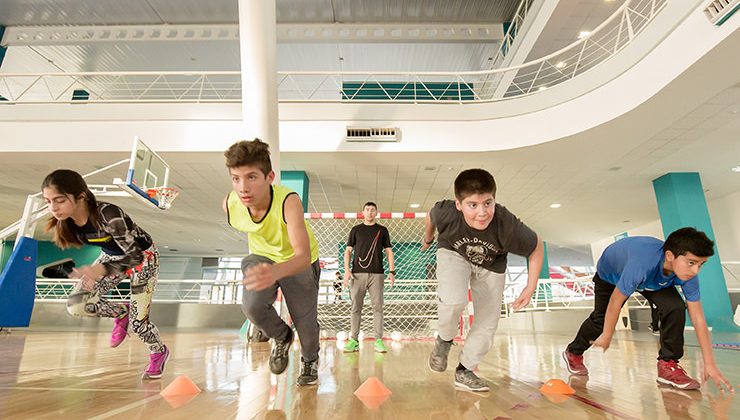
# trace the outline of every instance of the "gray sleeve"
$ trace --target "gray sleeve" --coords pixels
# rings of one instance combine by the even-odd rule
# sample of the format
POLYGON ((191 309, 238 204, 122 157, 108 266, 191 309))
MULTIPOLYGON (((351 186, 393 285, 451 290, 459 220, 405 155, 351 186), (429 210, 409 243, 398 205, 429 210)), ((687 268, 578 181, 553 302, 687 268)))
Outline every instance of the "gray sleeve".
POLYGON ((496 217, 499 217, 499 227, 501 234, 500 239, 505 251, 521 256, 528 257, 535 249, 537 245, 537 234, 507 209, 505 207, 496 205, 496 217))
POLYGON ((450 212, 456 212, 457 210, 452 200, 441 200, 436 203, 430 211, 430 217, 432 224, 436 227, 438 231, 445 225, 450 221, 452 213, 450 212))

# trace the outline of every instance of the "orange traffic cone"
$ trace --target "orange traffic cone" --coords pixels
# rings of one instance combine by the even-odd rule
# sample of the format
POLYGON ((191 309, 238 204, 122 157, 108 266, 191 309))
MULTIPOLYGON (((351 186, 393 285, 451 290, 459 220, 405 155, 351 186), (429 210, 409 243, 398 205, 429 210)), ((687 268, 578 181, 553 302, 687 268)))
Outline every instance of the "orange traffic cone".
POLYGON ((575 390, 562 380, 558 379, 550 379, 540 387, 540 391, 545 394, 555 394, 570 395, 575 394, 575 390))
POLYGON ((383 403, 392 393, 382 382, 375 377, 369 377, 354 393, 368 409, 375 409, 381 406, 383 403))
POLYGON ((160 395, 167 397, 168 396, 195 395, 201 392, 198 386, 191 381, 187 376, 181 375, 171 382, 165 389, 160 392, 160 395))
POLYGON ((174 380, 163 390, 160 393, 165 401, 174 409, 184 406, 197 396, 201 391, 198 386, 191 381, 187 376, 181 375, 174 380))

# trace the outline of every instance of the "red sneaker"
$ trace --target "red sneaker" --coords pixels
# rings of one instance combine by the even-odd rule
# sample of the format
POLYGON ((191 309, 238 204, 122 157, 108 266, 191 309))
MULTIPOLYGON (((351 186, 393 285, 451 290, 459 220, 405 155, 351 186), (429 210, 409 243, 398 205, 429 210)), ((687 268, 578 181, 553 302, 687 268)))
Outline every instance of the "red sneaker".
POLYGON ((680 366, 676 360, 658 360, 657 364, 658 374, 657 382, 675 387, 680 389, 689 390, 700 389, 700 383, 687 375, 686 371, 680 366))
POLYGON ((583 355, 576 355, 570 352, 566 349, 562 354, 564 360, 565 360, 567 368, 570 373, 574 375, 583 376, 587 376, 589 373, 586 367, 583 362, 583 355))

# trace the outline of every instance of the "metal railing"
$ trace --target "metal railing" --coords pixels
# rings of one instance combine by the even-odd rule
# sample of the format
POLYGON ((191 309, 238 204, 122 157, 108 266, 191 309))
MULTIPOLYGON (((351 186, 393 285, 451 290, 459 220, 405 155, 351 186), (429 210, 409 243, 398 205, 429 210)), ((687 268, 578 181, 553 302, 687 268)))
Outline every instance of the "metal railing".
MULTIPOLYGON (((242 285, 240 280, 165 280, 159 279, 153 301, 169 303, 235 304, 241 304, 242 285)), ((538 311, 592 308, 593 284, 590 276, 573 279, 541 279, 538 288, 525 311, 538 311)), ((392 289, 388 284, 384 293, 384 299, 387 306, 391 306, 427 304, 437 306, 437 279, 424 280, 398 280, 392 289)), ((44 279, 36 280, 36 301, 53 302, 65 302, 77 281, 73 279, 44 279)), ((331 280, 321 280, 319 290, 319 306, 341 303, 349 303, 348 291, 344 289, 340 293, 336 293, 331 280)), ((502 314, 509 315, 504 307, 513 302, 519 295, 526 284, 526 278, 519 281, 507 282, 504 292, 502 314)), ((129 299, 130 285, 125 281, 105 295, 107 299, 116 301, 129 299)), ((639 294, 633 294, 626 306, 633 307, 646 307, 647 303, 639 294)))
POLYGON ((501 63, 512 47, 515 39, 524 23, 524 21, 528 14, 534 1, 535 0, 522 0, 518 6, 511 21, 510 25, 507 29, 497 53, 493 58, 491 67, 496 68, 501 63))
MULTIPOLYGON (((588 35, 549 55, 520 65, 483 71, 439 72, 278 72, 278 97, 281 102, 343 102, 460 103, 489 102, 524 96, 549 88, 574 78, 594 68, 620 52, 636 38, 665 6, 669 0, 626 0, 621 7, 588 35)), ((0 74, 0 104, 37 103, 114 103, 181 102, 186 103, 241 102, 240 71, 225 72, 121 72, 14 74, 0 74)))

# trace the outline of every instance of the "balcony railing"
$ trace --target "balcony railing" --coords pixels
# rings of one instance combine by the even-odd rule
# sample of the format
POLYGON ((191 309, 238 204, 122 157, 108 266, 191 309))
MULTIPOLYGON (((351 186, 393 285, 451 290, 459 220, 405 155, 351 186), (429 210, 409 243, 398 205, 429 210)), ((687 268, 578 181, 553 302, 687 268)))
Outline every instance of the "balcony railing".
MULTIPOLYGON (((466 103, 498 101, 525 96, 550 88, 586 73, 620 52, 634 40, 664 8, 669 0, 627 0, 620 8, 589 34, 552 54, 520 65, 483 71, 439 72, 278 72, 278 97, 281 102, 337 102, 466 103)), ((41 103, 137 103, 158 102, 211 103, 241 102, 241 88, 240 71, 224 71, 220 72, 103 72, 19 74, 0 74, 0 104, 41 103)))

